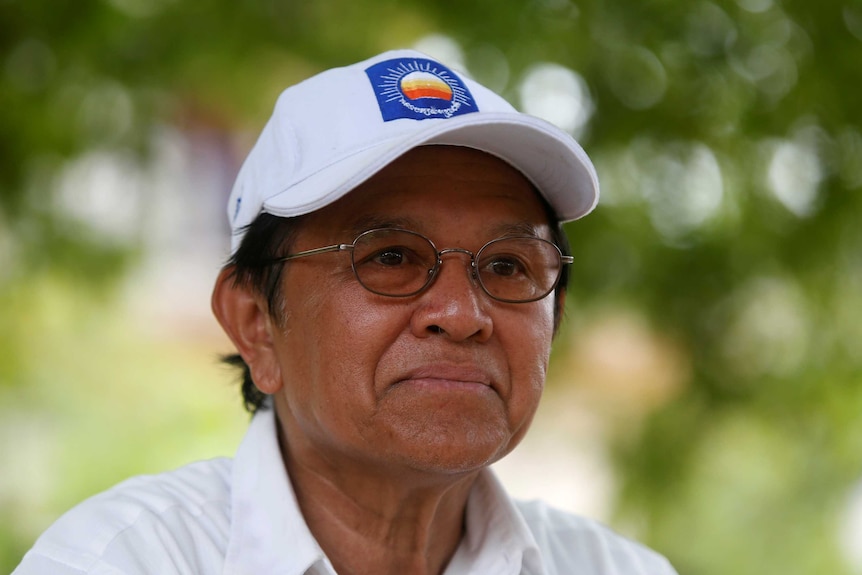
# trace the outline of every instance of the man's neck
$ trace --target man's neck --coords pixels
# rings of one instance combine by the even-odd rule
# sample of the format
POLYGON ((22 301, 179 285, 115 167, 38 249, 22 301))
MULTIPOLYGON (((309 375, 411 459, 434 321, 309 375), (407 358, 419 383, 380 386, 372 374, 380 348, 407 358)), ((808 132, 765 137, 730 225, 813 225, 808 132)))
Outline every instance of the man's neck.
POLYGON ((466 502, 478 472, 446 478, 428 477, 414 471, 396 475, 388 471, 369 474, 341 469, 339 473, 313 462, 310 466, 301 458, 291 454, 282 439, 282 454, 302 513, 311 532, 339 575, 368 574, 393 574, 440 575, 457 549, 464 534, 466 502))

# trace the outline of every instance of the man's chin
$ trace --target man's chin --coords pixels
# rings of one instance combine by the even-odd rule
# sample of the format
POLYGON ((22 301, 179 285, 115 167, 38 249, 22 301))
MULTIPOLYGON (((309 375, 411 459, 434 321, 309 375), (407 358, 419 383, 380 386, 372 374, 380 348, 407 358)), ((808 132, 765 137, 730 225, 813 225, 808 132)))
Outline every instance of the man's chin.
POLYGON ((462 419, 434 425, 415 426, 406 436, 393 436, 386 451, 388 462, 417 471, 433 475, 448 476, 473 473, 496 462, 511 451, 516 443, 507 428, 489 425, 488 421, 474 422, 462 419))

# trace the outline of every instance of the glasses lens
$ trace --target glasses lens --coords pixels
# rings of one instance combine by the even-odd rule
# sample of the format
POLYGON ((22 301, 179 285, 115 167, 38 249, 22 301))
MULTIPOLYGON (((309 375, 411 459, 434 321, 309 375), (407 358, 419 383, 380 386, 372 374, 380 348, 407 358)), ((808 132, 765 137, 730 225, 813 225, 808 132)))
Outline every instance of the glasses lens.
POLYGON ((391 229, 376 229, 361 234, 354 243, 352 255, 355 274, 361 284, 367 289, 380 295, 397 296, 408 296, 421 291, 430 280, 437 256, 434 246, 424 237, 410 231, 391 229))
POLYGON ((521 237, 498 239, 487 244, 477 255, 478 276, 487 293, 498 300, 510 302, 526 302, 540 299, 549 294, 558 280, 561 269, 561 259, 559 250, 556 246, 542 239, 521 237))

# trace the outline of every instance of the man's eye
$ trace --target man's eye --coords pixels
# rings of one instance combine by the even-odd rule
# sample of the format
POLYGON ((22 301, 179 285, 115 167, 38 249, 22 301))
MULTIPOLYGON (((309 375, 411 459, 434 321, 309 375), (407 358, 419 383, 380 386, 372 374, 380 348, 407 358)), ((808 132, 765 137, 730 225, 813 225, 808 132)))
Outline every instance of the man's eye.
POLYGON ((404 250, 400 248, 391 247, 379 251, 371 260, 385 266, 399 266, 406 262, 407 257, 404 250))
POLYGON ((514 258, 504 257, 497 257, 488 263, 487 268, 489 272, 496 276, 503 277, 510 277, 518 274, 522 272, 524 268, 520 261, 514 258))

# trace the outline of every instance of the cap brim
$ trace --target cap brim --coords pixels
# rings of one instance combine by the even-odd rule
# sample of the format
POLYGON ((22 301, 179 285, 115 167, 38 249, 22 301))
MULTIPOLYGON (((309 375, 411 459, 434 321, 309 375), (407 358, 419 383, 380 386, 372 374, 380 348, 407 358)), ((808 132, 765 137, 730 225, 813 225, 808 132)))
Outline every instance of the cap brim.
POLYGON ((575 140, 551 124, 534 117, 512 113, 485 113, 461 116, 441 122, 428 122, 428 128, 414 130, 403 136, 383 141, 351 155, 337 160, 301 181, 267 198, 263 204, 263 211, 282 217, 291 217, 310 213, 336 201, 411 149, 423 145, 440 144, 470 147, 497 156, 517 169, 534 184, 550 205, 561 222, 575 220, 589 213, 597 205, 599 194, 598 179, 592 162, 575 140))

